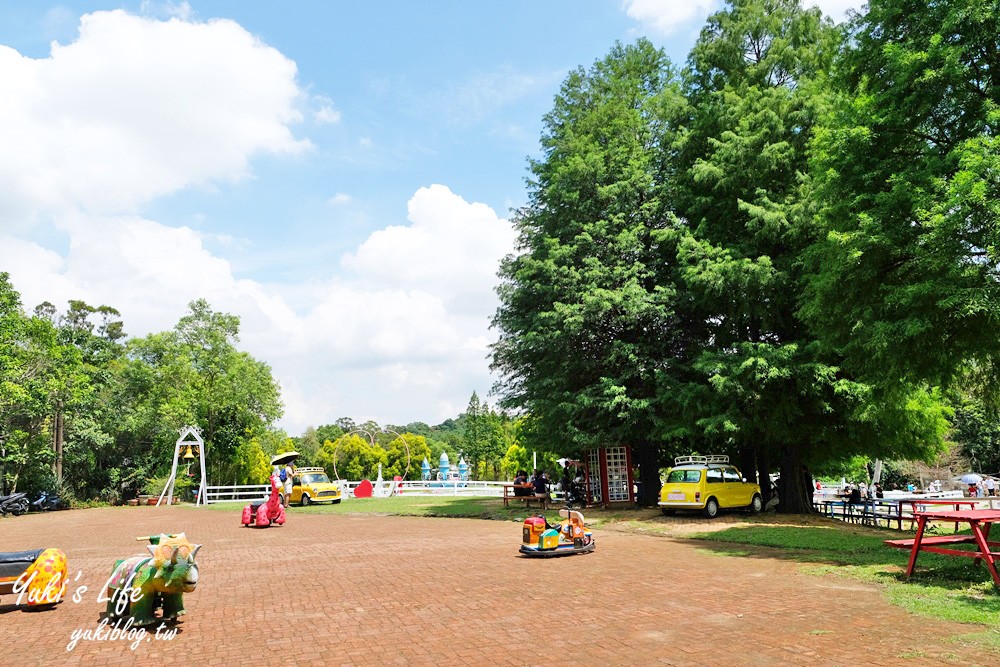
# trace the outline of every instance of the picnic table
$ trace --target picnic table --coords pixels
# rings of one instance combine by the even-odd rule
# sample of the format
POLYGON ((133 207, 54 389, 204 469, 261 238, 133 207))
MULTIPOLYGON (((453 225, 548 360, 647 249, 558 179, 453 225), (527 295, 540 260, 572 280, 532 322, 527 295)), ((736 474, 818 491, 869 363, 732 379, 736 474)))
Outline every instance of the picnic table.
MULTIPOLYGON (((922 511, 921 507, 941 506, 942 509, 949 507, 957 511, 962 510, 966 505, 969 510, 974 510, 977 504, 977 500, 969 500, 958 498, 930 498, 926 499, 912 498, 900 499, 897 501, 900 505, 900 517, 903 513, 902 508, 903 505, 910 505, 910 512, 911 518, 910 527, 912 528, 916 519, 918 514, 922 511)), ((959 523, 955 522, 955 529, 957 533, 959 523)))
POLYGON ((995 558, 1000 556, 1000 552, 992 552, 991 547, 1000 546, 1000 542, 989 542, 990 528, 994 522, 1000 521, 1000 510, 988 509, 970 509, 968 510, 939 510, 921 511, 916 513, 917 531, 914 539, 904 540, 886 540, 885 544, 891 547, 912 549, 906 572, 907 576, 912 575, 918 555, 922 551, 965 557, 973 557, 977 565, 980 560, 985 561, 995 584, 1000 588, 1000 574, 996 571, 995 558), (924 536, 928 521, 943 521, 970 524, 971 535, 924 536), (970 544, 975 546, 974 550, 948 548, 944 545, 959 545, 970 544))

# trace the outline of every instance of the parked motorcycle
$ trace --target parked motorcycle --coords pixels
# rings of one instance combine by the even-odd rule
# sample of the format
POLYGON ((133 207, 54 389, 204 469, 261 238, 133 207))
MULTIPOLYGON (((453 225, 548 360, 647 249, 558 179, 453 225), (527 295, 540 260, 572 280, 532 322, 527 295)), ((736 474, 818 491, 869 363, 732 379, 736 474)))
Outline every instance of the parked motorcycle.
POLYGON ((31 504, 35 511, 39 511, 58 510, 63 508, 63 504, 60 497, 56 494, 42 491, 37 499, 31 503, 31 504))
POLYGON ((9 495, 0 497, 0 516, 5 516, 9 513, 18 516, 27 512, 29 508, 27 493, 16 493, 9 495))

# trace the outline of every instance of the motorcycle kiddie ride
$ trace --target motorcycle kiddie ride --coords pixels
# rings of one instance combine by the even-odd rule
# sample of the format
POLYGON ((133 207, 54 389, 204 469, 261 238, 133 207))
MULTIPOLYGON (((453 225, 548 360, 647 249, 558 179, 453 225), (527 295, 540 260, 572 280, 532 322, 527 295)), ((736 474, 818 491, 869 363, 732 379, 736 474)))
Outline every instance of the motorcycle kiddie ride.
POLYGON ((593 552, 596 547, 596 542, 591 532, 585 527, 583 513, 567 508, 558 510, 563 521, 555 525, 549 524, 543 516, 528 517, 523 524, 523 542, 519 550, 522 555, 530 557, 551 557, 593 552))

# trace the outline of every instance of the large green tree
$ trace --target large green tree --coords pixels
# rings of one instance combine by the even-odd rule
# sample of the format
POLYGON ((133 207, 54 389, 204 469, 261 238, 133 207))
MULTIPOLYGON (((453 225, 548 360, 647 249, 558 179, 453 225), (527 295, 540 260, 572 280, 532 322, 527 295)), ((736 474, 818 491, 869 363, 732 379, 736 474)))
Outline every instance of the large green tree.
POLYGON ((493 366, 502 377, 497 386, 503 406, 531 411, 534 438, 569 454, 591 446, 629 443, 639 464, 644 504, 654 503, 658 489, 657 374, 670 363, 683 337, 674 319, 674 290, 662 271, 674 249, 674 240, 660 233, 677 225, 669 209, 672 181, 670 152, 675 140, 673 119, 683 112, 684 102, 676 75, 664 53, 643 39, 632 46, 617 45, 588 71, 579 69, 569 74, 544 121, 541 159, 530 164, 529 203, 513 217, 519 232, 517 253, 501 262, 500 306, 493 322, 501 334, 493 349, 493 366))
POLYGON ((863 400, 863 389, 838 372, 836 355, 823 354, 796 317, 801 278, 800 253, 813 239, 813 224, 805 179, 810 137, 829 101, 825 76, 839 45, 839 34, 817 9, 802 10, 797 0, 733 0, 728 7, 710 17, 690 55, 686 89, 692 111, 680 156, 685 178, 676 207, 688 226, 689 236, 678 246, 682 288, 689 298, 698 341, 687 361, 693 371, 667 390, 666 398, 678 398, 678 432, 713 449, 742 453, 745 468, 757 468, 765 493, 772 460, 780 462, 782 511, 805 512, 812 506, 802 469, 814 454, 835 455, 859 435, 852 427, 852 412, 863 400))
POLYGON ((956 381, 970 361, 982 369, 993 367, 1000 352, 1000 276, 998 272, 1000 229, 1000 84, 1000 8, 994 0, 870 0, 867 11, 851 23, 849 44, 838 64, 843 103, 817 137, 814 169, 820 188, 824 236, 810 254, 814 269, 803 313, 827 345, 843 350, 851 367, 878 382, 889 384, 901 378, 942 385, 956 381))

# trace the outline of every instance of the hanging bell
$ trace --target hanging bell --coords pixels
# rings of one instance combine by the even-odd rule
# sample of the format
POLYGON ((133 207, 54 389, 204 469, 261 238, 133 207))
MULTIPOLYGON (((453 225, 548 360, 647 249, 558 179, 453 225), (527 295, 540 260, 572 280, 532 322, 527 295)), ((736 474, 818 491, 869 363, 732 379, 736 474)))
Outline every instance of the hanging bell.
POLYGON ((196 458, 192 450, 192 446, 189 444, 186 449, 186 451, 182 458, 186 460, 190 460, 196 458))

